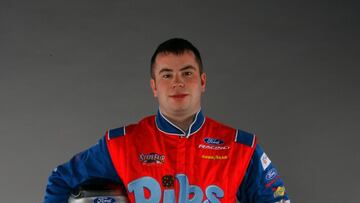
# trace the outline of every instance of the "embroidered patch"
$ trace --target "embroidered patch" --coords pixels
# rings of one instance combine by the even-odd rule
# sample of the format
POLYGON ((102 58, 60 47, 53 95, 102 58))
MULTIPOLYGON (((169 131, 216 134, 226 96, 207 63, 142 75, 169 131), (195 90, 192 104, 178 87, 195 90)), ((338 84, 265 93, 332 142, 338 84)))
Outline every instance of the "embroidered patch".
POLYGON ((139 160, 144 164, 160 164, 164 163, 165 159, 165 156, 157 153, 152 153, 146 154, 142 153, 140 154, 139 155, 139 160))
POLYGON ((199 144, 198 147, 200 149, 215 150, 229 150, 230 148, 230 146, 219 146, 209 145, 199 144))
POLYGON ((223 160, 228 159, 228 156, 224 155, 203 155, 200 157, 204 159, 217 160, 223 160))
POLYGON ((275 168, 270 169, 266 174, 265 177, 266 181, 269 181, 275 178, 275 176, 276 178, 278 174, 275 168))
POLYGON ((263 153, 260 159, 261 159, 261 161, 263 169, 264 170, 270 165, 271 161, 265 153, 263 153))
POLYGON ((220 145, 224 144, 224 141, 216 138, 212 138, 208 137, 204 139, 204 142, 211 145, 220 145))
POLYGON ((274 193, 274 197, 277 198, 275 197, 280 197, 285 195, 285 187, 284 186, 281 186, 277 187, 277 188, 274 193))
POLYGON ((174 185, 174 176, 170 175, 166 175, 162 177, 162 185, 165 187, 173 187, 174 185))

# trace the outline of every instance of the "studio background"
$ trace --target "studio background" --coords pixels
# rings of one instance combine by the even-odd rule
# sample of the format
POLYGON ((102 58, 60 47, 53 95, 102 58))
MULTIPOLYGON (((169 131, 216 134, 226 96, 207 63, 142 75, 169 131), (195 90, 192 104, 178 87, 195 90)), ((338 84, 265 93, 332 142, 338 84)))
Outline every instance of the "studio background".
POLYGON ((108 129, 135 122, 148 115, 156 113, 157 107, 149 86, 149 69, 150 57, 158 44, 172 37, 182 37, 191 41, 201 52, 208 81, 202 107, 206 115, 234 127, 256 133, 262 146, 279 171, 293 202, 360 202, 359 190, 360 153, 359 149, 360 91, 359 68, 360 64, 359 49, 360 44, 359 3, 348 1, 243 1, 220 1, 154 0, 150 1, 130 0, 75 0, 71 1, 49 0, 14 1, 0 0, 0 157, 0 186, 1 202, 42 202, 47 179, 54 167, 68 160, 75 154, 95 144, 108 129))

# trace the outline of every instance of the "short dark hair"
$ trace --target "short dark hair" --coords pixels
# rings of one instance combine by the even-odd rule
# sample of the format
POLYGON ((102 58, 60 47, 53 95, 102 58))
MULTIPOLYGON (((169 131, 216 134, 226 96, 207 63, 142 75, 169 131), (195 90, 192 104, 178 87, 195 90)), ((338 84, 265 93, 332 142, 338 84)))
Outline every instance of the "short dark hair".
POLYGON ((191 43, 187 40, 180 38, 172 38, 160 44, 155 51, 151 58, 151 66, 150 73, 152 78, 154 79, 155 77, 154 70, 153 72, 154 67, 153 66, 155 62, 157 55, 164 53, 166 54, 171 53, 176 55, 180 55, 187 51, 192 51, 195 56, 195 58, 199 66, 199 70, 201 74, 203 71, 203 66, 200 53, 196 47, 191 43))

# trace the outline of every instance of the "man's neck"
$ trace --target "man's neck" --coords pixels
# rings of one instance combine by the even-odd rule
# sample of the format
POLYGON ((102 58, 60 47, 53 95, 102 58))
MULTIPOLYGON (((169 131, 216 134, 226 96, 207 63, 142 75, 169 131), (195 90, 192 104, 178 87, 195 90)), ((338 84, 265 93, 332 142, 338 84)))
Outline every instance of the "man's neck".
POLYGON ((193 114, 189 116, 182 116, 174 117, 167 115, 163 112, 162 111, 162 115, 166 117, 170 122, 174 124, 178 127, 185 132, 187 131, 194 120, 196 113, 193 114))
POLYGON ((167 117, 168 121, 169 120, 178 127, 185 132, 189 129, 190 126, 194 119, 195 115, 192 116, 187 118, 183 120, 175 120, 171 118, 167 117))

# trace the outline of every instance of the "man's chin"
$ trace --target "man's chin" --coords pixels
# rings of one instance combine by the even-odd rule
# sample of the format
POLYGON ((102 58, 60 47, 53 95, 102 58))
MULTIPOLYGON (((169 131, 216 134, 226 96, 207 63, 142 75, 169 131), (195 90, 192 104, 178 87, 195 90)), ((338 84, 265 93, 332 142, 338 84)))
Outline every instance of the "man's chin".
POLYGON ((188 110, 185 108, 176 108, 172 110, 174 111, 173 112, 176 114, 186 114, 188 110))
POLYGON ((182 107, 177 107, 179 108, 175 108, 171 111, 175 114, 174 115, 182 117, 185 116, 190 116, 197 113, 197 111, 194 111, 188 108, 182 107))
POLYGON ((188 109, 186 107, 182 106, 174 106, 171 108, 167 110, 169 110, 168 113, 170 113, 174 115, 182 115, 187 113, 188 111, 188 109))

